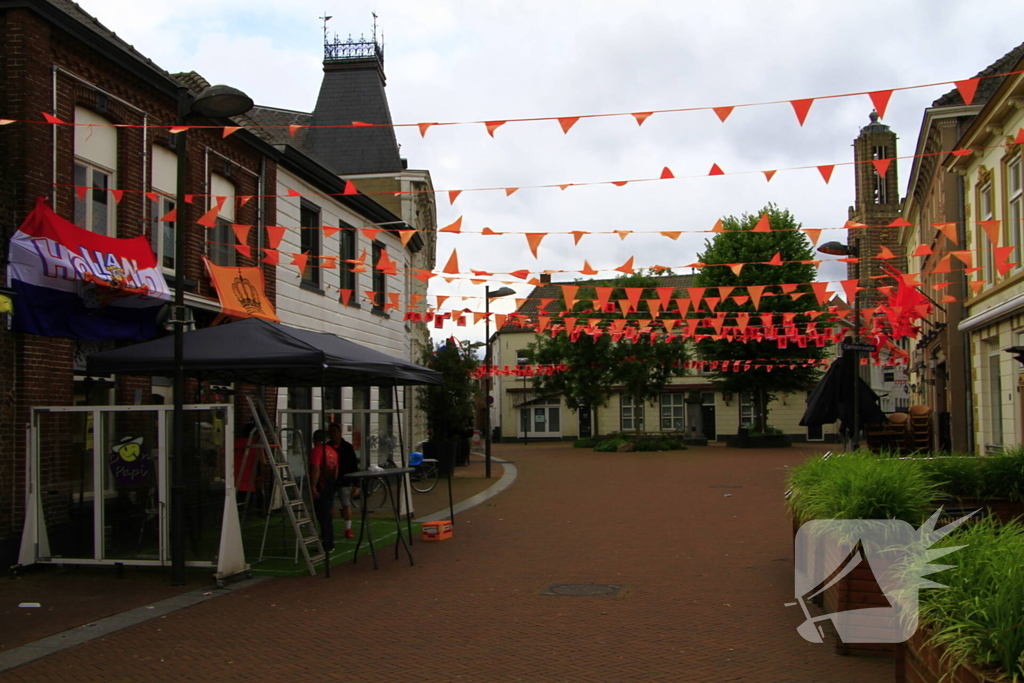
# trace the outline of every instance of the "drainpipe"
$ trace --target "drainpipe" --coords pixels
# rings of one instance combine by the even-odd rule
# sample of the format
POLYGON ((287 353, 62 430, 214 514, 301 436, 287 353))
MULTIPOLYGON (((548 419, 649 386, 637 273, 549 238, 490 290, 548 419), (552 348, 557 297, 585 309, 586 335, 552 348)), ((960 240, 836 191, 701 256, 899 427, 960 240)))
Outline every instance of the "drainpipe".
MULTIPOLYGON (((967 450, 970 454, 975 452, 975 441, 973 389, 971 374, 971 368, 972 360, 970 332, 963 332, 963 342, 965 361, 963 365, 965 388, 967 435, 967 450)), ((965 176, 959 176, 957 184, 958 218, 958 239, 960 244, 966 244, 965 176)), ((960 280, 961 294, 961 300, 966 302, 968 289, 966 272, 961 270, 960 280)), ((957 118, 957 139, 959 140, 962 134, 962 119, 957 118)))

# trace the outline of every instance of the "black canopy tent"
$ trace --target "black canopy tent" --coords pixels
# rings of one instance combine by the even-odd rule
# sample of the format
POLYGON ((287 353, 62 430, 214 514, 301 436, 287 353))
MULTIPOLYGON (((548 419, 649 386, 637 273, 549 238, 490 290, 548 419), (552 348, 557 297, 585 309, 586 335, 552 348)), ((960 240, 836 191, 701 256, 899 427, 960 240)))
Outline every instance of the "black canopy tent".
MULTIPOLYGON (((392 357, 331 334, 305 330, 252 318, 227 324, 191 331, 184 334, 184 373, 201 381, 238 382, 281 387, 319 387, 360 386, 395 387, 408 385, 443 384, 443 374, 412 363, 392 357)), ((170 336, 117 349, 92 354, 87 357, 87 375, 94 376, 113 373, 150 376, 172 376, 174 371, 174 338, 170 336)), ((407 462, 401 435, 401 420, 398 420, 402 467, 407 462)), ((449 476, 449 502, 453 517, 451 484, 449 476)))

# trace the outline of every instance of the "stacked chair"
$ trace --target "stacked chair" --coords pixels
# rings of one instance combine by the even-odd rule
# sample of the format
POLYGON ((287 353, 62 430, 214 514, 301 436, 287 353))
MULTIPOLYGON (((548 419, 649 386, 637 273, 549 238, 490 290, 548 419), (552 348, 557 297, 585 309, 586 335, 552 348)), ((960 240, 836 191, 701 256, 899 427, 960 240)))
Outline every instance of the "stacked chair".
POLYGON ((930 452, 933 448, 932 438, 933 432, 933 411, 928 405, 916 405, 909 408, 911 449, 917 451, 923 451, 930 452))
POLYGON ((932 431, 932 409, 925 405, 916 405, 909 408, 908 413, 891 413, 885 423, 866 426, 867 446, 874 451, 887 451, 895 453, 930 452, 933 448, 932 431))

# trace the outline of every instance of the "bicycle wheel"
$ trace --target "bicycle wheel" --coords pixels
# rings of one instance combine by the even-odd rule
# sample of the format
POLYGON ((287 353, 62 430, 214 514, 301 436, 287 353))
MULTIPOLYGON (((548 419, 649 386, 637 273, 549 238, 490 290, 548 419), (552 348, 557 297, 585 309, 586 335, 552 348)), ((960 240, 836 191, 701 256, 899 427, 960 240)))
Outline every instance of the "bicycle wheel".
POLYGON ((411 483, 412 487, 415 491, 425 493, 431 491, 437 484, 439 477, 438 467, 436 462, 424 462, 418 467, 416 472, 411 476, 411 483))
POLYGON ((368 505, 368 510, 372 510, 386 507, 388 500, 388 490, 386 485, 380 479, 371 479, 366 482, 365 486, 360 487, 360 495, 352 499, 352 506, 361 509, 364 504, 368 505))

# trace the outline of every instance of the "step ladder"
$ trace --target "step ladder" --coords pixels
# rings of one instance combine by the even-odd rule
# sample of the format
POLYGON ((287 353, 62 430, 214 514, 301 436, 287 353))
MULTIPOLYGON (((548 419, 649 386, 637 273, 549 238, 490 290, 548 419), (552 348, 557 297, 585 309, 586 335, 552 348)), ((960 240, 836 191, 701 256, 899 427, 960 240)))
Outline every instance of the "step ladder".
MULTIPOLYGON (((287 456, 279 439, 278 432, 267 414, 265 406, 261 399, 249 395, 247 399, 266 458, 268 467, 273 471, 274 481, 274 498, 278 499, 295 534, 298 548, 305 561, 311 576, 316 574, 315 564, 325 560, 326 573, 329 577, 330 566, 321 542, 315 521, 298 482, 291 469, 287 456)), ((262 559, 272 512, 269 508, 260 553, 262 559)), ((273 508, 272 502, 268 507, 273 508)))

